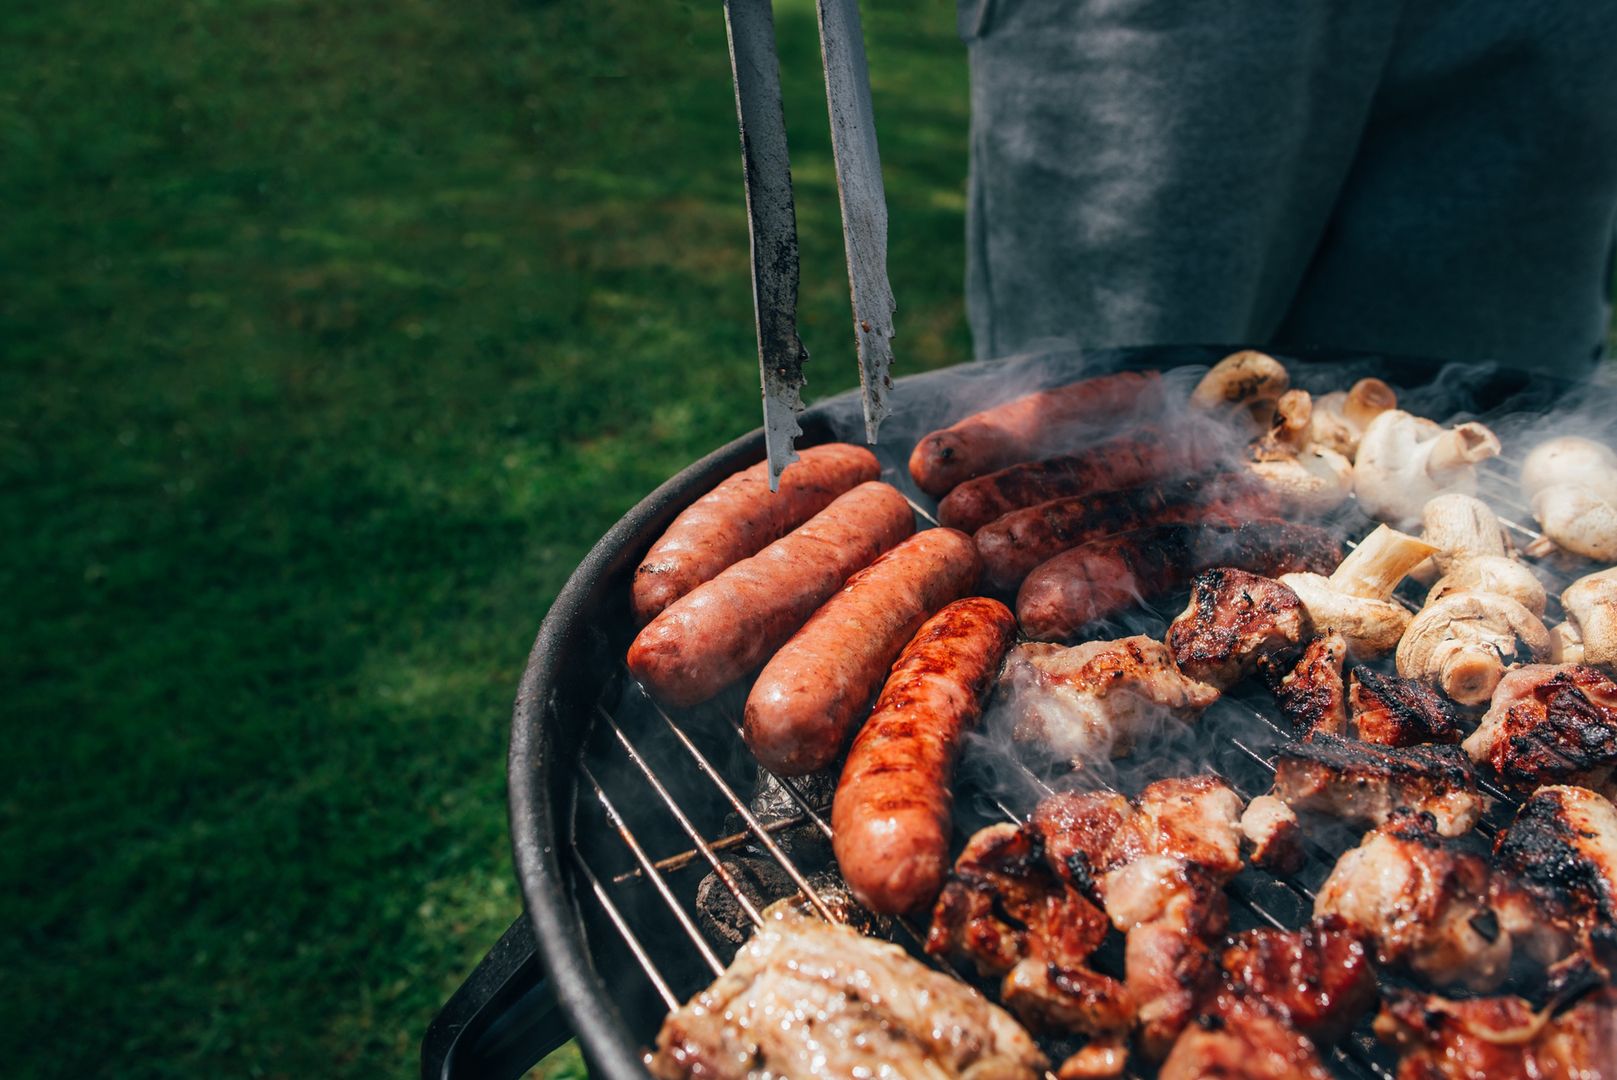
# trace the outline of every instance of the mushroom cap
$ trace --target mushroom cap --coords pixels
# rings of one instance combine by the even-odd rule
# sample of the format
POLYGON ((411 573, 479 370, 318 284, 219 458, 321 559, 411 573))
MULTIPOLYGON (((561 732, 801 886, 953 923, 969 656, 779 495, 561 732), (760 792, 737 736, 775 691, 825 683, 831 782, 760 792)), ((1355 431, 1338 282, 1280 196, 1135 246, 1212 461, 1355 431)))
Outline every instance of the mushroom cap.
POLYGON ((1507 551, 1502 526, 1490 506, 1473 496, 1457 492, 1449 492, 1430 499, 1422 509, 1422 538, 1440 549, 1433 559, 1440 571, 1447 575, 1456 563, 1477 556, 1505 556, 1507 551))
POLYGON ((1617 561, 1617 505, 1602 498, 1594 489, 1580 483, 1564 483, 1542 488, 1532 498, 1532 510, 1547 537, 1561 547, 1582 556, 1604 562, 1617 561))
POLYGON ((1575 661, 1609 669, 1617 666, 1617 568, 1611 568, 1581 578, 1562 592, 1561 601, 1570 626, 1581 649, 1581 656, 1575 661))
POLYGON ((1450 564, 1448 572, 1432 588, 1427 597, 1428 604, 1455 593, 1470 591, 1496 594, 1514 599, 1536 616, 1542 617, 1546 607, 1547 595, 1543 584, 1528 566, 1508 557, 1496 555, 1473 556, 1450 564))
POLYGON ((1324 635, 1334 630, 1344 638, 1351 654, 1361 660, 1383 655, 1398 645, 1413 617, 1408 609, 1394 601, 1359 597, 1337 591, 1326 576, 1309 573, 1289 573, 1277 579, 1295 591, 1308 614, 1316 634, 1324 635))
POLYGON ((1472 495, 1476 488, 1474 462, 1497 454, 1500 445, 1489 429, 1471 422, 1447 430, 1430 420, 1392 408, 1376 417, 1365 429, 1355 461, 1355 491, 1365 512, 1374 518, 1404 527, 1419 519, 1428 500, 1451 490, 1472 495))
POLYGON ((1436 685, 1461 704, 1474 705, 1487 701, 1503 672, 1507 660, 1544 658, 1550 650, 1550 635, 1542 621, 1523 605, 1509 597, 1472 591, 1448 594, 1417 612, 1396 650, 1396 667, 1400 676, 1436 685))
POLYGON ((1584 644, 1580 633, 1576 625, 1570 621, 1565 621, 1549 629, 1551 645, 1547 659, 1552 664, 1582 664, 1586 663, 1584 644))
POLYGON ((1196 386, 1190 400, 1193 407, 1212 409, 1222 406, 1249 405, 1263 401, 1274 401, 1289 388, 1289 374, 1283 365, 1267 354, 1254 350, 1242 350, 1227 356, 1212 367, 1196 386))
POLYGON ((1605 444, 1577 436, 1561 436, 1538 444, 1529 454, 1523 464, 1520 481, 1523 497, 1529 500, 1545 488, 1567 483, 1582 483, 1593 488, 1605 501, 1617 503, 1617 453, 1605 444))
POLYGON ((1353 467, 1347 459, 1334 451, 1321 447, 1311 447, 1291 457, 1276 456, 1268 460, 1249 462, 1249 469, 1279 496, 1284 506, 1305 513, 1325 512, 1341 504, 1349 496, 1353 486, 1353 467))

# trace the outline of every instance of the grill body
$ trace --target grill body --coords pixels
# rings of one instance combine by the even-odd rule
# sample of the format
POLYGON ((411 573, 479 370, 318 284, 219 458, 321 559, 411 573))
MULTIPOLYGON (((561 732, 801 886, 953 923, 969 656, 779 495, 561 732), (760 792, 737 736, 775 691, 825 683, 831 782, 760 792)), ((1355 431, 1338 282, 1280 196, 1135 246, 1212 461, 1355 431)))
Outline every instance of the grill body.
MULTIPOLYGON (((706 948, 694 923, 694 891, 719 849, 737 844, 737 801, 746 802, 750 764, 734 727, 742 695, 726 696, 699 715, 670 716, 651 703, 626 676, 621 659, 634 630, 628 620, 627 586, 640 556, 681 510, 733 472, 763 458, 763 433, 758 430, 708 455, 662 485, 618 522, 585 557, 548 613, 530 655, 514 707, 509 763, 510 818, 517 870, 528 909, 434 1023, 423 1046, 424 1076, 516 1075, 568 1034, 576 1034, 596 1076, 645 1077, 641 1056, 668 1008, 708 983, 730 956, 728 947, 706 948), (668 869, 668 857, 682 848, 683 863, 668 869)), ((1017 392, 1113 370, 1208 364, 1232 351, 1225 347, 1155 348, 1062 353, 943 371, 900 380, 893 397, 902 410, 884 431, 883 461, 907 484, 902 455, 920 434, 955 418, 924 406, 940 388, 973 396, 975 408, 1017 392)), ((1480 366, 1459 369, 1432 361, 1322 351, 1285 357, 1304 388, 1334 389, 1370 373, 1413 391, 1400 402, 1428 415, 1483 414, 1507 404, 1512 412, 1543 413, 1564 388, 1521 373, 1480 366), (1312 380, 1308 360, 1329 361, 1312 380)), ((1317 857, 1296 880, 1240 879, 1232 890, 1233 927, 1300 924, 1328 861, 1317 857)), ((1286 737, 1257 703, 1229 702, 1242 726, 1226 730, 1211 764, 1248 797, 1264 790, 1264 741, 1286 737)), ((858 437, 859 404, 851 394, 816 405, 804 417, 805 444, 858 437)), ((1363 1028, 1330 1062, 1344 1076, 1391 1075, 1363 1028)), ((789 864, 794 859, 753 823, 741 823, 752 845, 789 864)), ((813 797, 792 788, 802 827, 811 831, 823 824, 813 797)), ((913 945, 913 930, 899 926, 893 940, 913 945)), ((1007 815, 1024 814, 1032 806, 996 804, 1007 815)))

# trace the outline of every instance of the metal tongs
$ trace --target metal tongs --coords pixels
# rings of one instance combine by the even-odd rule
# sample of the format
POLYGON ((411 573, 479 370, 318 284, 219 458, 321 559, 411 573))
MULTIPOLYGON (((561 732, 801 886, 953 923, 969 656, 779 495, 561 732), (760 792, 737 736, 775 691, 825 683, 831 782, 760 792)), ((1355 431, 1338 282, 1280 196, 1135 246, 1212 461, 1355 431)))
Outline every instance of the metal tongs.
MULTIPOLYGON (((749 224, 766 443, 771 490, 777 490, 781 471, 798 456, 794 450, 807 352, 797 332, 796 311, 800 272, 795 213, 771 0, 725 0, 726 21, 739 120, 749 224)), ((895 304, 886 273, 887 215, 858 0, 817 0, 819 31, 851 294, 867 441, 875 444, 881 421, 887 416, 895 304)))

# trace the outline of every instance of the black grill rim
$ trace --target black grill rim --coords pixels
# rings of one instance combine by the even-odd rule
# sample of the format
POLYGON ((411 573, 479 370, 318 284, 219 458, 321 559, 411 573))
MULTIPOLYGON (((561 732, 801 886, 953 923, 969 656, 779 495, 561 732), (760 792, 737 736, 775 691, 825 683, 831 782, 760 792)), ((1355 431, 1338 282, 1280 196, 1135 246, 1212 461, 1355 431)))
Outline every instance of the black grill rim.
MULTIPOLYGON (((617 584, 628 579, 641 553, 681 510, 733 472, 763 459, 764 441, 761 427, 706 455, 663 483, 613 525, 584 557, 546 614, 529 656, 515 699, 508 759, 509 816, 516 870, 546 974, 595 1075, 620 1080, 649 1077, 640 1056, 642 1045, 614 1003, 611 990, 593 965, 586 946, 583 916, 574 899, 572 880, 561 862, 574 843, 571 830, 579 754, 594 698, 615 660, 593 617, 617 584)), ((1210 364, 1244 346, 1189 345, 1070 351, 1070 363, 1050 364, 1046 386, 1109 371, 1210 364)), ((1366 364, 1399 387, 1419 387, 1455 361, 1323 348, 1277 349, 1266 350, 1305 369, 1309 361, 1366 364)), ((1476 373, 1483 385, 1468 388, 1486 400, 1502 402, 1526 390, 1567 387, 1550 377, 1478 363, 1476 373)), ((804 446, 832 439, 831 413, 858 407, 855 390, 812 405, 801 417, 804 446)), ((906 387, 918 387, 962 369, 947 368, 898 379, 892 400, 902 410, 906 387)), ((1013 360, 971 364, 970 375, 990 386, 994 372, 1013 360)))

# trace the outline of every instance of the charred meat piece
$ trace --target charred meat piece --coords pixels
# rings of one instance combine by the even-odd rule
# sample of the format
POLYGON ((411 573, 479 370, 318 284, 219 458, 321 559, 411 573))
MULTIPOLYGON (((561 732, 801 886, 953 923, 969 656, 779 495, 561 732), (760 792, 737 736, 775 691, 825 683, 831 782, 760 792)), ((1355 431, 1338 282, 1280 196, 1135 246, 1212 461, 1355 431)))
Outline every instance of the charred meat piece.
POLYGON ((1435 690, 1419 682, 1377 672, 1365 666, 1355 666, 1351 672, 1349 695, 1354 725, 1361 740, 1378 745, 1402 747, 1423 743, 1457 743, 1461 734, 1460 716, 1454 706, 1435 690))
POLYGON ((1077 763, 1120 756, 1130 751, 1136 739, 1169 721, 1182 721, 1194 716, 1218 698, 1218 690, 1185 677, 1176 667, 1166 646, 1148 637, 1137 636, 1111 641, 1092 642, 1069 648, 1043 643, 1022 644, 1010 651, 1001 685, 1009 690, 1016 721, 1013 735, 1018 741, 1040 743, 1054 755, 1077 763))
POLYGON ((1456 1000, 1404 990, 1391 991, 1373 1025, 1379 1038, 1402 1051, 1397 1080, 1472 1080, 1485 1077, 1494 1080, 1613 1080, 1617 1075, 1617 990, 1607 988, 1585 998, 1557 1016, 1548 1009, 1536 1010, 1522 998, 1506 996, 1456 1000))
POLYGON ((1196 576, 1188 608, 1170 625, 1165 639, 1182 673, 1224 691, 1251 673, 1261 664, 1292 652, 1303 639, 1306 617, 1299 599, 1290 588, 1274 580, 1233 568, 1215 568, 1196 576))
POLYGON ((1490 883, 1487 863, 1444 842, 1429 814, 1400 810, 1353 849, 1343 854, 1316 897, 1315 917, 1340 916, 1373 942, 1379 964, 1402 966, 1436 983, 1484 991, 1497 987, 1506 974, 1513 942, 1488 901, 1490 883))
POLYGON ((1037 1078, 1048 1063, 1026 1032, 1004 1011, 946 973, 931 971, 895 946, 786 909, 771 908, 764 923, 715 982, 665 1019, 648 1066, 658 1080, 740 1080, 760 1076, 851 1076, 887 1074, 908 1076, 1037 1078))
POLYGON ((1311 1039, 1289 1026, 1280 1017, 1256 1005, 1235 1001, 1222 1010, 1205 1012, 1183 1030, 1158 1075, 1160 1080, 1329 1080, 1331 1073, 1326 1069, 1311 1039))
POLYGON ((1462 744, 1475 762, 1490 764, 1505 784, 1527 792, 1544 783, 1568 783, 1597 788, 1605 784, 1617 766, 1617 684, 1595 668, 1579 665, 1528 665, 1507 673, 1496 687, 1490 707, 1476 730, 1462 744))
POLYGON ((1204 570, 1225 566, 1273 577, 1298 570, 1329 574, 1341 560, 1341 548, 1325 529, 1277 521, 1254 521, 1235 527, 1207 524, 1154 526, 1080 545, 1045 562, 1029 575, 1018 592, 1016 609, 1025 633, 1039 640, 1066 640, 1084 628, 1178 591, 1204 570))
POLYGON ((1430 812, 1441 835, 1454 837, 1465 833, 1476 823, 1484 807, 1476 786, 1475 770, 1460 749, 1452 746, 1380 747, 1322 732, 1305 741, 1286 745, 1277 754, 1274 794, 1294 808, 1323 812, 1353 823, 1382 824, 1399 808, 1430 812))
POLYGON ((926 942, 927 952, 973 968, 982 977, 1002 977, 1001 994, 1007 1006, 1026 1023, 1040 1030, 1102 1034, 1126 1031, 1134 1020, 1133 1002, 1125 986, 1088 968, 1087 959, 1107 934, 1107 919, 1097 907, 1051 871, 1036 832, 1009 824, 986 827, 971 838, 937 900, 926 942))
POLYGON ((1617 809, 1603 797, 1582 787, 1546 786, 1523 803, 1510 827, 1497 836, 1494 847, 1494 901, 1503 924, 1540 963, 1555 964, 1580 950, 1589 962, 1608 969, 1617 950, 1617 809))
POLYGON ((1063 498, 1086 497, 1186 476, 1219 457, 1213 445, 1198 450, 1198 436, 1174 430, 1146 427, 1102 441, 1079 453, 1072 453, 1013 465, 959 484, 938 503, 940 523, 971 533, 1013 511, 1063 498))
POLYGON ((1279 511, 1278 501, 1260 481, 1238 474, 1221 474, 1168 484, 1145 485, 1094 496, 1059 499, 1014 511, 978 529, 973 538, 983 560, 986 579, 996 588, 1013 591, 1037 566, 1078 545, 1112 535, 1151 526, 1205 522, 1235 526, 1244 521, 1270 516, 1279 511))
POLYGON ((1046 855, 1057 872, 1099 896, 1114 927, 1125 933, 1126 984, 1138 1007, 1141 1051, 1152 1060, 1160 1060, 1192 1014, 1196 1002, 1214 974, 1213 944, 1227 926, 1227 902, 1221 885, 1240 868, 1239 797, 1218 778, 1203 776, 1159 781, 1145 788, 1136 807, 1118 795, 1058 795, 1046 800, 1036 809, 1032 825, 1045 839, 1046 855))
POLYGON ((1305 734, 1322 731, 1335 735, 1346 735, 1348 717, 1343 679, 1343 669, 1348 646, 1342 635, 1332 632, 1312 640, 1295 668, 1274 686, 1276 701, 1282 713, 1298 732, 1305 734))
POLYGON ((1297 930, 1257 929, 1232 937, 1218 958, 1223 980, 1219 996, 1257 1002, 1279 1015, 1287 1024, 1320 1043, 1330 1043, 1347 1033, 1377 999, 1375 975, 1366 943, 1344 918, 1328 915, 1297 930))
POLYGON ((1251 800, 1241 818, 1241 830, 1250 848, 1249 859, 1252 865, 1281 875, 1290 874, 1301 868, 1305 858, 1302 842, 1301 825, 1294 811, 1282 800, 1272 795, 1260 795, 1251 800))

